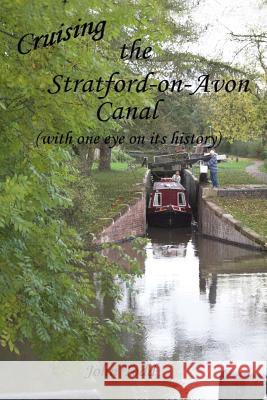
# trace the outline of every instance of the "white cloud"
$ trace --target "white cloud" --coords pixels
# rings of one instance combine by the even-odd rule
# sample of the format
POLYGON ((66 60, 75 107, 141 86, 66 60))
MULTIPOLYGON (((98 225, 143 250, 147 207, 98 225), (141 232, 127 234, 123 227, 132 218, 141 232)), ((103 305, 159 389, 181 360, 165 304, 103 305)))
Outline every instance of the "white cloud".
MULTIPOLYGON (((267 6, 261 6, 260 1, 254 0, 203 0, 193 13, 193 17, 196 23, 207 29, 201 36, 197 44, 190 47, 190 50, 212 58, 221 57, 226 61, 232 62, 236 52, 241 46, 232 42, 229 34, 231 31, 237 34, 241 34, 248 33, 251 28, 267 31, 267 6)), ((240 54, 235 61, 244 61, 244 55, 240 54)))

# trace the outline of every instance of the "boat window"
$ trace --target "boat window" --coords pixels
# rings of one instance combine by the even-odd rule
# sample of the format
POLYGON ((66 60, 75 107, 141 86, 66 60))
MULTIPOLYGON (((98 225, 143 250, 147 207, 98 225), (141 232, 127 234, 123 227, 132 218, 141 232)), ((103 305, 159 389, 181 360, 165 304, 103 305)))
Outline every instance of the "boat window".
POLYGON ((181 206, 186 206, 186 202, 185 195, 183 192, 178 192, 178 205, 181 206))
POLYGON ((162 204, 162 194, 160 193, 155 193, 154 198, 154 200, 153 205, 156 206, 161 206, 162 204))

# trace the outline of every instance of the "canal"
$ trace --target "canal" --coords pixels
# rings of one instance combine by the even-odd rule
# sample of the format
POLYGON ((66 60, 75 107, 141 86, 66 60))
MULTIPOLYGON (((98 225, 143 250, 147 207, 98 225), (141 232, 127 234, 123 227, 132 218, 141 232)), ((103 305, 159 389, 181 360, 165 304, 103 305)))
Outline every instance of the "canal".
MULTIPOLYGON (((130 311, 135 315, 137 323, 142 324, 138 334, 128 334, 122 339, 127 351, 123 358, 130 360, 222 360, 230 359, 241 360, 267 360, 267 254, 238 247, 201 237, 190 230, 153 228, 148 231, 148 242, 146 246, 146 255, 142 260, 142 275, 136 279, 133 287, 129 288, 123 287, 123 298, 116 306, 119 311, 125 312, 130 311)), ((104 358, 109 359, 117 359, 115 355, 107 351, 104 358)), ((125 243, 125 252, 130 251, 132 243, 125 243)))
MULTIPOLYGON (((135 333, 125 333, 121 340, 127 350, 122 359, 128 360, 267 360, 267 253, 250 250, 204 238, 189 229, 174 229, 150 228, 147 233, 148 240, 145 250, 145 255, 137 254, 133 251, 132 241, 121 244, 129 256, 137 256, 141 267, 141 274, 130 287, 122 286, 123 293, 121 301, 116 304, 109 300, 102 302, 102 316, 109 317, 115 308, 122 312, 131 312, 140 326, 135 333)), ((20 358, 1 347, 0 360, 39 360, 28 346, 22 346, 20 358)), ((119 360, 118 356, 105 347, 102 360, 119 360)), ((109 250, 108 256, 119 263, 118 253, 114 250, 109 250)))

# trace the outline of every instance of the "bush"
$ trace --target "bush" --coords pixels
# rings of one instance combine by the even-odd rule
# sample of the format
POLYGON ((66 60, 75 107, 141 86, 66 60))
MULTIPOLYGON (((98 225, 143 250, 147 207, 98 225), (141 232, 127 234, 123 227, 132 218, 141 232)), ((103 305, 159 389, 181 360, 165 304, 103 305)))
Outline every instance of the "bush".
POLYGON ((264 151, 262 146, 262 142, 259 140, 251 142, 246 142, 236 141, 232 143, 224 142, 220 145, 219 151, 222 153, 226 153, 239 156, 241 157, 258 158, 267 158, 267 151, 265 157, 264 155, 264 151))
POLYGON ((112 162, 116 162, 125 163, 123 162, 129 163, 134 161, 134 158, 129 155, 123 151, 119 148, 114 148, 112 151, 111 160, 112 162))

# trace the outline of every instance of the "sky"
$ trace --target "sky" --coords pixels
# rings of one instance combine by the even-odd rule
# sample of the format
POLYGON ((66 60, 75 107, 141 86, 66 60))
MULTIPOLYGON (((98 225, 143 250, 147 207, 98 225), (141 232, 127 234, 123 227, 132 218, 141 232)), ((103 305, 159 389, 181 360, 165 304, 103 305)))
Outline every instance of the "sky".
POLYGON ((240 54, 234 59, 236 52, 240 46, 230 41, 229 31, 240 34, 248 33, 249 29, 256 26, 262 30, 267 31, 267 5, 259 7, 260 0, 201 0, 199 5, 193 13, 193 19, 204 28, 208 23, 208 28, 199 40, 197 44, 190 46, 190 50, 201 54, 202 55, 214 58, 222 56, 223 60, 230 62, 234 60, 244 63, 245 59, 244 53, 240 54))

